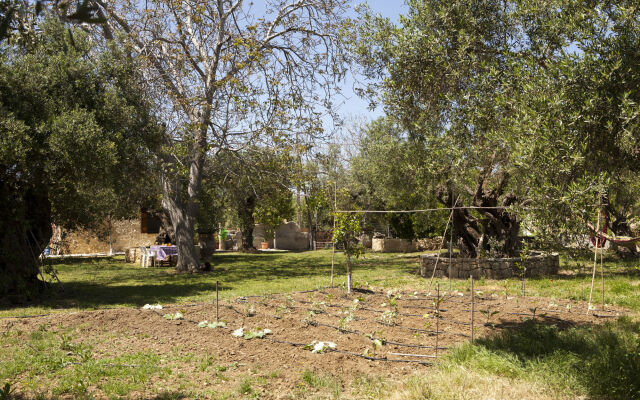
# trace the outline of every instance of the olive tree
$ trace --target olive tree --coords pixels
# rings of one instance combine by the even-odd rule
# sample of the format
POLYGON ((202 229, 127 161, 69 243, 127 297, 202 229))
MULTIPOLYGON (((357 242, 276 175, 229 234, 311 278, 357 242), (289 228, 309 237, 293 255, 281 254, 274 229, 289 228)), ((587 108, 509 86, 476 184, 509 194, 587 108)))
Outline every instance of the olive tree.
POLYGON ((256 223, 263 223, 271 230, 275 230, 285 218, 290 218, 293 213, 292 203, 291 182, 292 158, 287 150, 252 146, 240 151, 221 151, 209 164, 206 175, 208 183, 219 188, 222 196, 221 200, 225 205, 227 210, 236 214, 239 223, 242 236, 242 250, 249 251, 253 249, 253 230, 256 223))
POLYGON ((524 217, 541 232, 556 236, 560 233, 582 229, 598 198, 597 193, 609 190, 614 182, 606 177, 638 170, 640 154, 637 150, 640 116, 638 87, 640 72, 637 62, 639 9, 627 1, 605 2, 521 1, 411 0, 398 26, 364 8, 348 40, 365 76, 370 80, 361 92, 383 105, 387 114, 394 117, 410 137, 423 142, 425 161, 420 168, 437 183, 434 194, 444 206, 450 207, 459 199, 461 204, 475 209, 456 209, 453 214, 453 224, 461 253, 474 257, 489 251, 512 256, 517 254, 517 235, 524 217))
POLYGON ((19 300, 35 296, 44 286, 37 259, 52 236, 52 222, 68 228, 93 226, 110 216, 115 217, 130 215, 146 197, 145 188, 152 160, 150 156, 159 143, 159 126, 152 116, 150 103, 138 85, 139 79, 134 64, 115 43, 106 48, 100 48, 83 32, 66 27, 50 16, 39 24, 37 31, 28 41, 10 40, 0 51, 0 182, 0 296, 9 295, 19 300))

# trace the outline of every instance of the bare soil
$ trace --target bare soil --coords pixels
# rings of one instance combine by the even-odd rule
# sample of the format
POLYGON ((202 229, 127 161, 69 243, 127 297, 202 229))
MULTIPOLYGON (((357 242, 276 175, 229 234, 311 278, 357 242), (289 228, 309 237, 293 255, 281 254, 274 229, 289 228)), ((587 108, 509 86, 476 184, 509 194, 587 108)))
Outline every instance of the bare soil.
MULTIPOLYGON (((436 313, 435 294, 396 292, 390 294, 379 289, 356 291, 348 295, 341 289, 326 289, 308 292, 239 298, 219 303, 219 320, 226 322, 228 328, 200 328, 196 325, 203 320, 216 321, 216 304, 163 305, 163 310, 147 310, 126 308, 58 314, 28 318, 7 318, 0 320, 0 331, 15 329, 30 333, 42 325, 76 330, 72 340, 92 344, 94 358, 111 357, 138 352, 153 352, 168 360, 175 359, 176 355, 214 356, 216 365, 234 365, 226 373, 226 379, 211 379, 211 370, 202 371, 187 363, 171 363, 175 375, 182 372, 197 386, 223 390, 233 376, 256 376, 269 377, 261 388, 261 398, 287 398, 295 391, 304 370, 340 377, 346 382, 355 377, 366 375, 387 378, 399 378, 420 369, 429 370, 429 363, 436 362, 436 342, 438 358, 450 348, 472 337, 470 292, 459 292, 444 296, 436 313), (247 339, 232 337, 232 331, 241 327, 249 330, 268 328, 273 332, 262 339, 247 339), (337 351, 315 354, 303 346, 314 341, 335 342, 337 351), (166 320, 162 315, 180 311, 185 315, 183 320, 166 320), (374 350, 372 338, 379 338, 385 345, 374 350), (370 359, 363 357, 367 348, 370 359)), ((613 307, 587 314, 584 302, 531 297, 508 297, 503 295, 479 293, 474 302, 474 337, 479 338, 516 326, 531 318, 564 328, 584 324, 596 324, 626 313, 624 309, 613 307)))

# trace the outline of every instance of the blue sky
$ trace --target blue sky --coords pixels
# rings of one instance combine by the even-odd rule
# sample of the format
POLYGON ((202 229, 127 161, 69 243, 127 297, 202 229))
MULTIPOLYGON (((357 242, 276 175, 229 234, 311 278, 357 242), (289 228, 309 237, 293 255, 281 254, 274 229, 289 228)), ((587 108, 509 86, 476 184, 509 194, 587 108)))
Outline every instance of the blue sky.
MULTIPOLYGON (((372 119, 383 114, 379 108, 373 111, 368 109, 368 103, 356 95, 353 90, 354 81, 352 76, 348 76, 342 87, 342 94, 345 98, 336 99, 335 103, 339 104, 339 113, 343 118, 351 116, 358 117, 364 117, 372 119)), ((366 2, 374 13, 378 13, 389 18, 393 21, 397 21, 400 14, 406 13, 407 8, 403 0, 368 0, 366 2)), ((365 3, 365 1, 361 1, 355 0, 353 4, 354 6, 358 4, 365 3)), ((355 16, 355 13, 351 12, 351 16, 355 16)))

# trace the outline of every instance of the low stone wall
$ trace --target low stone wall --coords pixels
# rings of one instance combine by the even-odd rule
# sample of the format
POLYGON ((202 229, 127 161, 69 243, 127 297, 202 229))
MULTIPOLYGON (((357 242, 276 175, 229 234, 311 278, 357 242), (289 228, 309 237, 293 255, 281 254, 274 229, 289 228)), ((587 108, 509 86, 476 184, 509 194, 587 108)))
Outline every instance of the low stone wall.
MULTIPOLYGON (((101 236, 92 231, 79 229, 70 231, 62 231, 58 226, 54 232, 54 243, 51 247, 52 254, 76 254, 109 253, 109 240, 108 235, 104 232, 108 232, 105 227, 101 236)), ((127 248, 144 245, 147 246, 154 244, 157 234, 140 233, 140 220, 113 220, 112 225, 111 237, 113 252, 124 252, 127 248)))
MULTIPOLYGON (((516 264, 521 262, 521 258, 486 258, 482 259, 464 258, 452 258, 450 266, 448 254, 445 253, 440 256, 435 274, 438 277, 449 276, 449 272, 452 278, 460 278, 465 279, 472 276, 476 279, 483 277, 490 279, 503 279, 521 276, 521 272, 516 264)), ((525 261, 526 271, 525 276, 549 275, 558 273, 559 265, 559 257, 557 253, 551 254, 536 254, 532 255, 525 261)), ((422 255, 420 258, 420 272, 422 277, 431 277, 437 259, 437 255, 422 255)))
MULTIPOLYGON (((411 241, 406 239, 392 238, 373 238, 372 240, 371 247, 372 251, 385 253, 390 252, 411 252, 432 250, 436 250, 442 246, 442 237, 438 238, 428 238, 416 239, 411 241)), ((446 248, 446 244, 443 248, 446 248)))
POLYGON ((448 246, 448 242, 441 240, 444 238, 440 237, 429 238, 425 238, 415 239, 418 252, 419 251, 434 251, 440 249, 446 249, 448 246))
MULTIPOLYGON (((309 232, 301 232, 299 226, 294 222, 285 222, 278 227, 275 232, 275 248, 282 250, 301 251, 309 250, 309 232)), ((255 247, 259 249, 263 240, 265 240, 265 227, 261 224, 257 224, 254 228, 253 235, 254 239, 253 243, 255 247)), ((269 248, 274 248, 274 242, 272 238, 269 242, 269 248)))
POLYGON ((410 241, 405 239, 393 238, 372 238, 372 251, 377 252, 381 252, 385 253, 390 252, 414 252, 417 250, 415 241, 410 241))

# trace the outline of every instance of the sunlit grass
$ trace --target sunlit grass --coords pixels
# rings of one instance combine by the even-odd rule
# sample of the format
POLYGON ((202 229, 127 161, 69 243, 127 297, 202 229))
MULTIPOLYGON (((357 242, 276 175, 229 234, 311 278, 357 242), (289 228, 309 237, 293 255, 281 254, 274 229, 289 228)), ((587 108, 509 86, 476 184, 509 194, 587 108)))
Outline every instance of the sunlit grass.
MULTIPOLYGON (((51 291, 42 301, 26 306, 1 309, 0 316, 34 315, 62 310, 73 310, 112 307, 138 307, 148 303, 170 303, 205 302, 215 299, 215 285, 219 281, 220 298, 314 289, 330 285, 331 261, 332 255, 330 250, 312 252, 244 254, 240 253, 217 253, 210 260, 213 266, 213 272, 197 274, 179 274, 169 267, 151 268, 141 268, 138 264, 126 263, 122 258, 100 259, 61 260, 55 266, 61 283, 54 283, 51 291)), ((418 279, 414 276, 417 268, 417 255, 392 254, 383 256, 375 255, 364 258, 355 268, 355 280, 363 281, 383 280, 387 282, 418 279)), ((338 252, 335 256, 334 284, 339 286, 345 283, 344 255, 338 252)))
MULTIPOLYGON (((600 326, 577 326, 564 331, 556 327, 528 322, 519 329, 503 331, 496 336, 477 340, 476 344, 465 343, 450 351, 429 373, 411 374, 393 381, 374 376, 334 375, 308 369, 300 372, 299 382, 292 394, 295 398, 491 399, 506 398, 537 399, 608 398, 638 398, 640 329, 636 315, 600 326)), ((0 347, 0 382, 18 383, 22 390, 37 396, 87 397, 96 391, 108 397, 121 397, 149 390, 158 398, 203 397, 245 398, 258 395, 279 377, 277 373, 260 377, 251 375, 227 376, 227 366, 219 365, 214 356, 193 354, 177 346, 174 354, 162 363, 154 353, 120 354, 98 360, 92 353, 94 344, 80 341, 74 332, 45 327, 35 332, 7 331, 2 338, 4 347, 0 347), (194 371, 209 372, 212 382, 231 379, 223 392, 201 388, 186 374, 171 375, 171 366, 191 365, 194 371), (148 377, 180 382, 170 389, 152 387, 148 377), (125 365, 141 366, 135 372, 125 365)), ((215 299, 215 282, 220 282, 220 298, 314 289, 330 285, 331 251, 252 254, 218 253, 212 257, 213 272, 200 274, 178 274, 168 267, 145 269, 118 259, 60 260, 56 267, 61 283, 55 283, 49 295, 36 304, 0 309, 0 317, 111 307, 138 307, 147 303, 207 302, 215 299)), ((406 291, 433 291, 439 282, 442 291, 469 291, 469 280, 435 279, 432 286, 418 275, 418 254, 368 254, 356 262, 353 275, 356 285, 368 285, 379 289, 396 288, 406 291)), ((555 299, 588 300, 591 283, 592 254, 586 253, 572 256, 562 254, 560 275, 526 279, 526 295, 555 299)), ((640 312, 640 286, 639 261, 605 257, 605 302, 640 312)), ((519 296, 522 280, 513 278, 508 280, 476 280, 476 289, 501 296, 519 296)), ((344 255, 336 253, 334 285, 345 285, 344 255)), ((592 299, 596 306, 601 302, 599 269, 592 299)))
MULTIPOLYGON (((220 298, 314 289, 329 286, 332 255, 330 249, 312 252, 247 254, 239 253, 217 253, 210 259, 214 272, 199 274, 178 274, 171 267, 143 268, 136 264, 126 263, 122 258, 102 259, 58 260, 56 267, 61 283, 55 283, 49 294, 40 302, 25 306, 0 308, 0 316, 34 315, 72 309, 73 310, 113 307, 138 307, 148 303, 176 303, 212 301, 215 297, 215 283, 219 280, 220 298)), ((429 280, 418 276, 418 253, 402 254, 368 253, 356 262, 354 269, 354 280, 356 284, 368 283, 381 288, 401 287, 429 291, 429 280)), ((567 254, 561 257, 561 275, 526 279, 526 295, 576 300, 588 300, 591 280, 592 253, 583 253, 569 258, 567 254)), ((640 260, 619 260, 612 257, 605 257, 605 304, 617 305, 640 311, 640 296, 636 295, 640 285, 640 260)), ((521 291, 521 280, 513 278, 508 280, 477 280, 476 287, 508 295, 518 295, 521 291)), ((450 282, 445 279, 435 279, 431 291, 440 282, 442 289, 469 290, 469 280, 457 279, 450 282)), ((344 254, 336 252, 334 285, 345 285, 344 254)), ((598 269, 592 301, 597 305, 601 302, 600 274, 598 269)))

